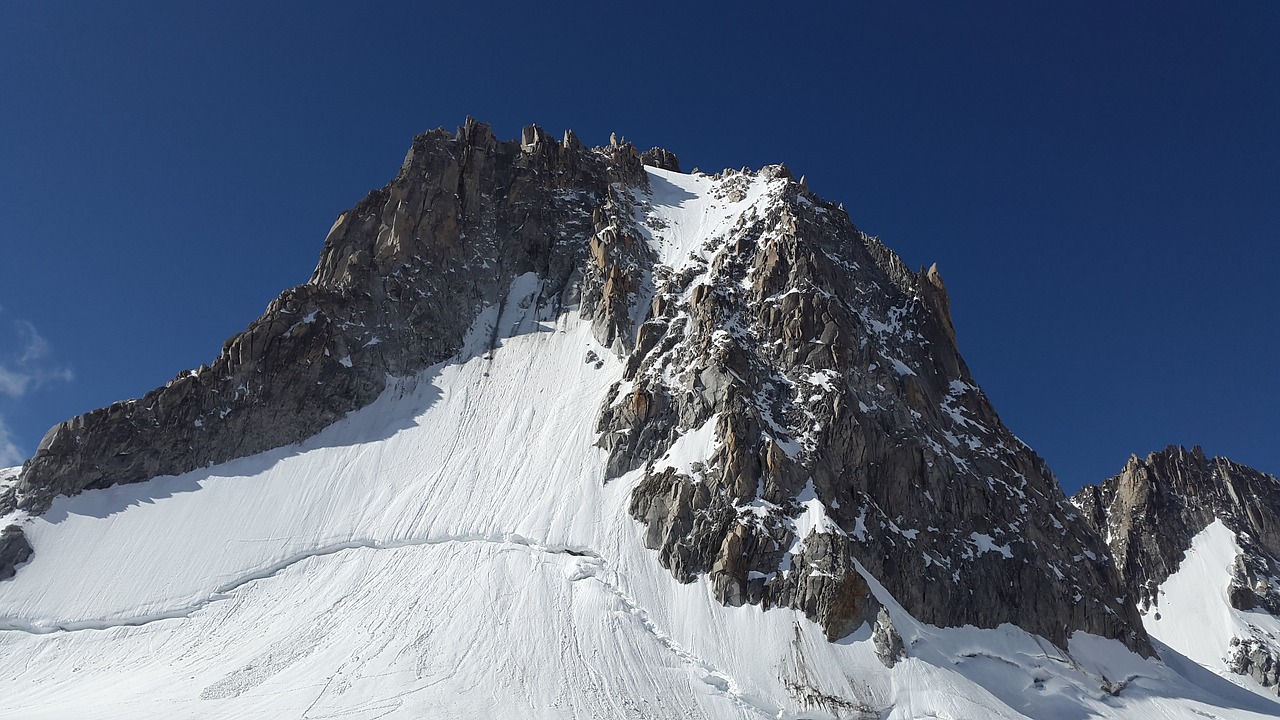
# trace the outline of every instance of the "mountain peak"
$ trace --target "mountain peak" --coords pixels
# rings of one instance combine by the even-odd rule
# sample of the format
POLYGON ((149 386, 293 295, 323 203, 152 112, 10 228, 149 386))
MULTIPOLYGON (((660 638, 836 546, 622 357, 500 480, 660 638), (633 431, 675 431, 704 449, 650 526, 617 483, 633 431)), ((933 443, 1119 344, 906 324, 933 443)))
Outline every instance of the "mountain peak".
MULTIPOLYGON (((683 175, 676 155, 657 146, 643 152, 616 134, 600 148, 532 124, 505 141, 472 117, 459 128, 416 135, 396 176, 336 218, 309 283, 286 290, 212 361, 145 395, 58 424, 16 478, 0 476, 0 567, 0 627, 27 643, 34 678, 46 669, 48 635, 92 659, 154 647, 165 668, 180 667, 212 638, 223 640, 192 696, 226 709, 286 686, 308 691, 279 702, 293 716, 316 706, 315 687, 333 710, 387 694, 386 677, 415 712, 483 692, 594 717, 629 708, 638 716, 892 717, 894 712, 980 717, 1148 713, 1152 697, 1173 707, 1256 708, 1178 664, 1151 660, 1176 621, 1193 628, 1173 589, 1220 581, 1235 613, 1278 608, 1277 479, 1182 446, 1130 459, 1120 474, 1067 500, 1044 461, 1008 430, 960 356, 947 287, 936 264, 914 270, 783 165, 683 175), (523 670, 561 662, 574 680, 549 689, 523 670), (352 631, 369 635, 358 659, 339 641, 352 631), (273 648, 254 655, 244 643, 268 632, 273 648), (295 673, 271 686, 266 672, 295 673), (358 670, 333 671, 334 657, 358 670)), ((1264 633, 1239 632, 1203 665, 1273 679, 1277 656, 1264 633)), ((92 660, 95 678, 115 677, 106 660, 92 660)))
MULTIPOLYGON (((1222 457, 1207 457, 1202 448, 1171 445, 1142 459, 1131 455, 1121 473, 1096 486, 1086 486, 1071 499, 1098 532, 1105 537, 1128 587, 1133 588, 1139 608, 1148 619, 1170 614, 1163 606, 1166 585, 1175 575, 1186 572, 1197 543, 1214 527, 1232 548, 1215 561, 1224 565, 1222 587, 1205 589, 1213 596, 1225 597, 1229 606, 1220 610, 1221 615, 1249 611, 1280 617, 1280 492, 1280 479, 1222 457)), ((1274 668, 1280 667, 1280 644, 1264 633, 1243 632, 1220 639, 1219 654, 1233 656, 1230 671, 1253 675, 1267 686, 1277 686, 1278 678, 1274 668)))
POLYGON ((568 130, 559 142, 537 125, 524 126, 518 141, 499 141, 489 126, 470 117, 455 133, 440 128, 416 136, 397 177, 336 220, 309 284, 285 291, 247 331, 230 339, 216 360, 148 395, 62 423, 24 469, 10 502, 39 514, 55 496, 186 471, 300 441, 380 396, 388 381, 479 350, 467 344, 486 308, 502 307, 518 277, 539 277, 538 307, 590 317, 599 342, 626 358, 626 373, 601 407, 599 444, 609 452, 607 475, 642 472, 630 506, 662 562, 682 582, 709 572, 722 602, 800 607, 838 639, 877 615, 863 572, 880 578, 917 618, 943 625, 1017 623, 1062 645, 1076 628, 1116 638, 1149 652, 1101 544, 1078 522, 1042 461, 1006 431, 957 352, 946 290, 936 266, 913 274, 884 245, 860 232, 838 206, 814 196, 783 164, 710 176, 679 174, 676 155, 657 147, 643 153, 615 134, 605 147, 587 149, 568 130), (666 459, 693 433, 717 447, 690 469, 672 469, 666 459))

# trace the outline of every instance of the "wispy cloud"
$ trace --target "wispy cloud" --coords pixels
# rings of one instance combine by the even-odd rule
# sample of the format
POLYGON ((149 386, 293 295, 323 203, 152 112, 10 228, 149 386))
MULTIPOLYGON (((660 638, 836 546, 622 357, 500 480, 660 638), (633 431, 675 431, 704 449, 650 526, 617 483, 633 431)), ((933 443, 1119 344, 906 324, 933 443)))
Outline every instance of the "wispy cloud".
MULTIPOLYGON (((75 377, 69 368, 57 362, 51 344, 41 335, 33 324, 25 320, 17 319, 0 324, 0 399, 10 410, 30 392, 50 383, 71 381, 75 377)), ((28 457, 14 439, 3 415, 0 415, 0 467, 16 466, 28 457)))
POLYGON ((32 323, 22 320, 14 320, 14 327, 21 340, 22 352, 18 362, 28 364, 43 361, 51 355, 51 347, 47 340, 40 335, 32 323))
POLYGON ((0 394, 7 395, 13 397, 20 397, 25 394, 27 387, 32 379, 26 374, 12 370, 0 364, 0 394))
POLYGON ((37 330, 33 324, 24 320, 15 320, 9 323, 8 341, 0 344, 0 348, 11 347, 15 350, 0 350, 0 395, 6 395, 12 398, 21 398, 28 392, 48 382, 60 381, 65 382, 73 380, 74 376, 70 369, 59 365, 54 361, 51 345, 37 330))
POLYGON ((18 446, 13 442, 3 418, 4 417, 0 417, 0 468, 11 467, 21 464, 26 459, 26 454, 22 452, 18 446))

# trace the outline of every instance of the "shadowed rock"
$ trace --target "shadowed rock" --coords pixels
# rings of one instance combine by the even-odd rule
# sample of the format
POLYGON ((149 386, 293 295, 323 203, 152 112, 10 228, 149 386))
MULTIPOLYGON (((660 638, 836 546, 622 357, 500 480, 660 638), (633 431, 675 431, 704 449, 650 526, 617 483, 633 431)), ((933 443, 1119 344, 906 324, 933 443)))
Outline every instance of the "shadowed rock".
POLYGON ((466 332, 483 308, 499 303, 512 279, 529 271, 539 275, 548 289, 539 303, 564 304, 570 292, 581 293, 601 327, 625 346, 634 333, 623 307, 627 290, 638 282, 639 262, 620 250, 598 267, 584 266, 587 246, 597 227, 624 210, 614 186, 642 186, 647 179, 633 146, 587 149, 569 133, 561 144, 533 125, 525 129, 521 142, 495 140, 489 126, 470 119, 455 133, 437 129, 415 137, 397 177, 336 219, 309 283, 284 291, 247 330, 227 340, 221 353, 209 365, 184 373, 139 399, 120 402, 61 423, 48 432, 23 470, 15 490, 0 499, 0 512, 17 506, 36 514, 45 511, 55 496, 184 472, 301 441, 379 396, 389 376, 408 376, 457 354, 466 332))
POLYGON ((27 561, 32 556, 32 549, 25 537, 23 530, 18 525, 9 525, 0 532, 0 581, 12 578, 15 574, 15 566, 27 561))
MULTIPOLYGON (((545 289, 535 302, 561 312, 576 304, 602 344, 626 359, 625 381, 603 400, 597 424, 610 478, 640 469, 630 506, 658 560, 682 582, 706 574, 722 603, 800 608, 836 641, 879 617, 873 577, 919 620, 939 625, 1015 623, 1062 646, 1076 629, 1120 639, 1142 653, 1151 649, 1103 542, 1067 503, 1044 462, 1005 428, 958 353, 947 293, 937 269, 912 273, 891 250, 857 230, 841 207, 817 197, 784 166, 716 175, 716 194, 742 200, 752 182, 769 183, 769 201, 739 218, 730 236, 704 239, 726 249, 706 265, 679 272, 660 264, 649 242, 652 188, 646 165, 675 171, 676 155, 657 148, 642 153, 615 136, 607 147, 586 148, 571 131, 559 141, 532 124, 514 141, 497 141, 488 125, 470 119, 454 133, 438 129, 415 137, 396 178, 336 219, 309 283, 283 292, 247 330, 229 339, 217 359, 143 396, 71 419, 51 429, 0 508, 44 512, 55 496, 179 473, 301 441, 380 395, 389 376, 407 376, 459 355, 467 332, 485 308, 501 305, 513 279, 534 272, 545 289), (684 432, 712 422, 717 451, 686 473, 653 465, 684 432)), ((887 663, 896 655, 891 628, 880 628, 887 663)))

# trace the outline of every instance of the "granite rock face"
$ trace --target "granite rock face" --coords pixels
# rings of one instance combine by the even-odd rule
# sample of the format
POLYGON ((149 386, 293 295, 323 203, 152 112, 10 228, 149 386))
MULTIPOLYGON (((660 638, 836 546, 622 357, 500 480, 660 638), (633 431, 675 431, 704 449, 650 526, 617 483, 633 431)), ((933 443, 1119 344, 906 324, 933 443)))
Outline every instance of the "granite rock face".
POLYGON ((1226 660, 1229 668, 1237 674, 1249 676, 1265 687, 1280 687, 1280 652, 1273 643, 1259 637, 1243 638, 1231 638, 1226 660))
POLYGON ((187 471, 301 441, 379 396, 389 376, 407 376, 459 356, 484 309, 500 306, 516 278, 536 275, 539 305, 588 317, 601 343, 626 360, 625 376, 602 401, 596 429, 608 456, 607 481, 626 475, 634 484, 630 507, 656 557, 680 582, 708 576, 721 602, 799 608, 837 641, 870 622, 886 665, 909 653, 871 589, 878 581, 916 618, 939 626, 1016 624, 1061 646, 1076 629, 1121 640, 1140 653, 1152 650, 1106 546, 1064 496, 1044 462, 1005 428, 959 355, 946 287, 936 267, 914 273, 879 241, 858 231, 841 207, 815 196, 783 166, 708 176, 715 198, 740 209, 729 231, 699 238, 701 260, 665 263, 659 250, 669 238, 650 182, 680 167, 676 156, 658 148, 643 152, 614 137, 606 147, 588 148, 570 131, 559 141, 532 125, 515 141, 498 141, 488 126, 470 120, 455 133, 434 130, 416 138, 396 178, 337 219, 310 282, 282 293, 246 331, 228 340, 218 359, 142 397, 71 419, 50 431, 0 506, 40 514, 56 496, 187 471), (687 465, 665 461, 692 432, 714 439, 715 452, 687 465))
MULTIPOLYGON (((914 273, 877 240, 859 232, 842 209, 813 195, 782 166, 716 175, 713 194, 730 204, 759 196, 729 232, 705 240, 702 259, 677 268, 656 266, 650 314, 639 330, 623 379, 601 408, 601 445, 609 450, 611 475, 642 471, 629 509, 646 527, 645 542, 680 581, 708 573, 722 602, 799 607, 837 640, 876 617, 878 608, 863 575, 877 578, 915 617, 933 624, 991 627, 1010 621, 1063 645, 1075 629, 1118 638, 1144 653, 1151 649, 1103 543, 1068 502, 1044 462, 1005 428, 958 354, 946 290, 936 269, 914 273), (689 433, 715 436, 716 452, 684 469, 666 459, 689 433)), ((642 226, 655 214, 638 197, 635 215, 642 226)), ((662 244, 662 222, 650 222, 649 232, 662 244)))
POLYGON ((616 187, 644 186, 646 177, 636 149, 628 144, 590 150, 569 133, 559 143, 535 125, 525 129, 521 141, 498 142, 487 125, 470 120, 454 134, 441 129, 416 136, 397 177, 337 218, 310 282, 283 292, 247 330, 227 340, 220 355, 208 365, 185 373, 139 399, 126 401, 62 422, 48 432, 11 493, 0 499, 0 513, 17 506, 34 514, 46 510, 54 497, 191 470, 301 441, 379 396, 389 376, 407 376, 456 355, 466 332, 484 307, 500 303, 513 278, 532 271, 543 281, 540 303, 563 303, 571 291, 590 295, 602 326, 626 339, 625 314, 607 303, 626 300, 627 271, 610 266, 583 279, 579 270, 596 223, 609 214, 616 187))
POLYGON ((0 532, 0 581, 12 578, 15 574, 16 566, 28 560, 32 554, 32 549, 19 525, 9 525, 0 532))
POLYGON ((658 147, 654 147, 640 154, 641 160, 645 165, 674 172, 681 172, 679 160, 675 154, 663 148, 658 147))
MULTIPOLYGON (((1222 457, 1207 458, 1200 447, 1170 446, 1143 459, 1132 456, 1121 473, 1096 486, 1086 486, 1071 499, 1097 531, 1107 539, 1121 575, 1142 612, 1158 611, 1160 585, 1178 569, 1195 536, 1216 520, 1221 520, 1234 534, 1241 551, 1232 565, 1230 587, 1222 588, 1233 608, 1280 615, 1280 479, 1222 457)), ((1229 664, 1241 674, 1250 674, 1266 685, 1275 685, 1280 651, 1280 639, 1260 636, 1235 639, 1228 654, 1229 664)))
POLYGON ((881 608, 874 624, 872 637, 877 657, 886 667, 891 668, 895 666, 899 660, 905 657, 905 650, 902 638, 894 626, 891 617, 885 609, 881 608))
POLYGON ((1071 499, 1109 543, 1124 581, 1133 588, 1140 609, 1157 603, 1156 590, 1178 567, 1193 538, 1218 518, 1236 534, 1243 553, 1237 558, 1228 597, 1233 606, 1242 610, 1262 609, 1280 615, 1280 563, 1280 479, 1223 458, 1207 458, 1198 446, 1191 449, 1173 446, 1142 459, 1132 456, 1121 473, 1096 486, 1086 486, 1071 499))

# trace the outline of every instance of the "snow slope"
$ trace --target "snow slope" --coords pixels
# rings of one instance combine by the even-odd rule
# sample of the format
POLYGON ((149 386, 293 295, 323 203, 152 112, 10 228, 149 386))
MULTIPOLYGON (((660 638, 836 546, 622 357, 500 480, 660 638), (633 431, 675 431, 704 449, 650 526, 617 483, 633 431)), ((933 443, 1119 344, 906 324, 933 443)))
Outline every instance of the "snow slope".
MULTIPOLYGON (((730 175, 726 182, 704 174, 687 175, 654 168, 646 168, 650 181, 650 192, 647 198, 651 212, 640 218, 640 225, 650 229, 649 240, 661 263, 675 270, 683 269, 693 257, 708 262, 715 240, 724 238, 743 215, 758 211, 761 202, 767 199, 771 184, 765 179, 744 174, 730 175)), ((783 183, 779 180, 772 184, 774 190, 779 189, 783 183)))
MULTIPOLYGON (((904 638, 910 656, 888 671, 875 657, 868 627, 833 645, 817 627, 792 610, 722 607, 703 580, 680 586, 641 543, 642 528, 625 512, 635 474, 604 484, 604 452, 594 446, 598 405, 622 369, 573 311, 554 318, 536 310, 537 277, 518 278, 504 308, 487 311, 459 359, 394 383, 380 399, 304 443, 175 477, 59 498, 45 516, 21 519, 36 553, 0 595, 0 718, 661 718, 1017 718, 1021 717, 1248 718, 1280 715, 1280 706, 1185 663, 1168 665, 1129 654, 1119 643, 1077 634, 1068 655, 1015 627, 941 629, 917 624, 869 577, 904 638), (487 347, 496 323, 499 347, 487 347)), ((725 216, 727 200, 710 197, 704 178, 650 171, 669 186, 652 210, 667 226, 654 230, 654 243, 668 242, 673 263, 698 244, 696 218, 725 216)), ((711 454, 707 434, 692 433, 668 461, 679 464, 711 454)), ((766 192, 748 177, 749 192, 766 192)))
POLYGON ((1150 608, 1143 617, 1144 626, 1150 635, 1187 658, 1235 683, 1270 697, 1275 697, 1275 689, 1266 689, 1250 677, 1230 672, 1226 660, 1232 638, 1248 638, 1258 635, 1280 638, 1280 620, 1265 612, 1240 611, 1230 605, 1227 594, 1231 578, 1232 564, 1241 552, 1234 532, 1218 518, 1196 536, 1177 570, 1160 586, 1157 604, 1150 608))

